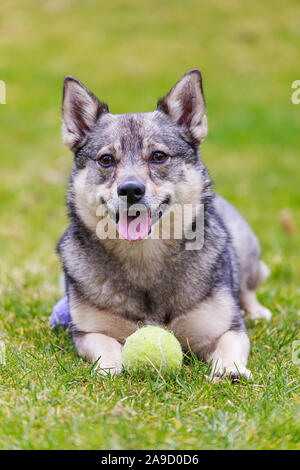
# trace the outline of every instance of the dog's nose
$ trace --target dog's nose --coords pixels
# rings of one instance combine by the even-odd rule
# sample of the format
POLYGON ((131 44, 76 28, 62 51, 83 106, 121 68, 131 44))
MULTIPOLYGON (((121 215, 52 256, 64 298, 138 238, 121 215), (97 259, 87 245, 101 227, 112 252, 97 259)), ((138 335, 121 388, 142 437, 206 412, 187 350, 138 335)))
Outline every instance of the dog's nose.
POLYGON ((117 191, 119 196, 127 197, 127 204, 129 205, 133 204, 138 203, 140 199, 144 196, 145 192, 145 185, 139 182, 135 181, 128 181, 118 186, 117 191))

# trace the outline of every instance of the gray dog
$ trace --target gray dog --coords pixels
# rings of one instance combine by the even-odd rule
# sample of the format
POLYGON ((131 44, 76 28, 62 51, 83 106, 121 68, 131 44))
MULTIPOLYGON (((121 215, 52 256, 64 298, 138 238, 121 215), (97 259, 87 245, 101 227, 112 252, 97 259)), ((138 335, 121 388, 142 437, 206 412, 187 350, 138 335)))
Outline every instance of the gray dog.
POLYGON ((78 353, 89 361, 97 362, 100 373, 118 374, 122 371, 121 346, 129 335, 142 325, 157 325, 171 329, 186 350, 191 350, 211 364, 212 377, 252 377, 247 367, 249 341, 243 317, 243 310, 252 318, 270 319, 271 313, 257 301, 255 290, 268 275, 268 269, 260 259, 260 248, 257 238, 239 212, 226 201, 212 191, 210 178, 199 154, 199 147, 207 132, 206 110, 200 70, 194 69, 185 74, 164 98, 158 102, 156 110, 150 113, 115 115, 74 77, 65 77, 63 103, 63 140, 74 154, 74 164, 70 178, 68 200, 70 224, 57 246, 62 261, 71 313, 73 337, 78 353), (164 222, 173 230, 183 207, 191 207, 190 216, 182 219, 182 235, 178 237, 173 233, 168 237, 160 236, 164 222), (191 249, 190 235, 197 233, 197 219, 203 220, 201 227, 203 243, 191 249), (105 226, 115 228, 116 236, 100 236, 99 227, 105 226), (129 224, 134 224, 139 237, 130 236, 129 224), (140 210, 131 212, 136 204, 140 210))

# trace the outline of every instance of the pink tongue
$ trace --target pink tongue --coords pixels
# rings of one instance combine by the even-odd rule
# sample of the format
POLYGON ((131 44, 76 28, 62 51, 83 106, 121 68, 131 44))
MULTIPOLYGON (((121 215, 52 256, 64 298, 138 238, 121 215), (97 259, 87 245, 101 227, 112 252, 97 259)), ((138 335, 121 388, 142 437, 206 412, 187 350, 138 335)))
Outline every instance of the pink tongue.
POLYGON ((129 241, 138 241, 143 239, 149 234, 151 226, 151 219, 149 211, 142 211, 139 216, 135 217, 131 216, 128 216, 127 211, 120 212, 120 218, 117 224, 117 229, 121 237, 122 238, 129 241))

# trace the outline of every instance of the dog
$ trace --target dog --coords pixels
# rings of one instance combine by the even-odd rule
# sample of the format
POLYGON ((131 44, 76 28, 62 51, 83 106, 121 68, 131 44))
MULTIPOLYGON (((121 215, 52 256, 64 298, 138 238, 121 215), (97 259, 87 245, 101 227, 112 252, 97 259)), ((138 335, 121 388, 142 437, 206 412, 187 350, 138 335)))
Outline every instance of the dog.
POLYGON ((62 112, 64 142, 74 154, 74 162, 70 177, 67 203, 70 222, 57 247, 62 263, 71 316, 73 339, 79 355, 95 364, 100 373, 119 374, 122 370, 121 348, 127 337, 142 325, 159 325, 172 331, 181 343, 184 351, 191 351, 211 365, 211 379, 229 376, 238 379, 243 376, 250 380, 252 374, 247 368, 249 340, 244 320, 244 312, 252 318, 271 319, 271 313, 257 301, 255 290, 268 276, 269 270, 260 258, 259 242, 246 221, 232 205, 213 191, 209 174, 200 156, 199 149, 207 133, 206 108, 200 69, 193 69, 185 74, 164 98, 159 101, 154 112, 115 115, 110 113, 107 105, 100 101, 77 79, 67 75, 64 81, 62 112), (193 206, 191 217, 182 223, 186 231, 179 237, 151 237, 152 233, 159 231, 173 209, 187 205, 193 206), (203 241, 201 248, 187 249, 188 241, 186 234, 192 232, 201 207, 203 214, 203 241), (130 209, 136 204, 146 209, 146 219, 139 224, 140 237, 133 239, 129 236, 128 224, 141 214, 130 215, 130 209), (97 226, 104 223, 116 228, 116 237, 99 237, 97 226), (120 212, 120 201, 125 199, 125 209, 120 212), (125 222, 119 221, 125 212, 125 222))

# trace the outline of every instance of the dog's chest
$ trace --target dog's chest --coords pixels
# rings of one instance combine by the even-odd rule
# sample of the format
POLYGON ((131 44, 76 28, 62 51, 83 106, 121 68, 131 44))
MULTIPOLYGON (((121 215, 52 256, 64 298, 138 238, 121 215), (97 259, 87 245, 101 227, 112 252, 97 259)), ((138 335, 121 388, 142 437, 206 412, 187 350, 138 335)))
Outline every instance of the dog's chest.
POLYGON ((139 322, 152 322, 166 324, 175 316, 183 314, 194 307, 199 301, 202 294, 200 271, 198 276, 191 262, 188 267, 183 262, 173 263, 169 260, 162 263, 142 264, 138 265, 130 262, 124 263, 117 273, 112 273, 104 283, 99 282, 98 301, 99 309, 109 310, 113 313, 139 322))

